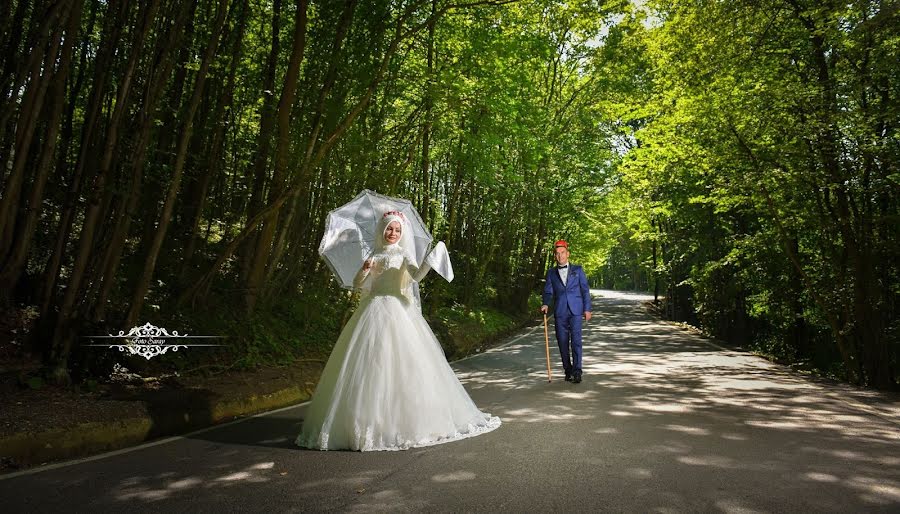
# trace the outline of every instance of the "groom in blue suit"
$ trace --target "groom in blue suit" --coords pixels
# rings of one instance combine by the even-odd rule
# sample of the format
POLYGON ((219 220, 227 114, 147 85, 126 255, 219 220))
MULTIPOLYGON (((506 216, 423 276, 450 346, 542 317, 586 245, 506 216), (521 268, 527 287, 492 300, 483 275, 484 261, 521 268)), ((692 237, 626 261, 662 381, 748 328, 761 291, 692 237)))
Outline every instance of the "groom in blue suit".
POLYGON ((552 300, 554 304, 555 331, 565 373, 565 380, 580 383, 582 379, 582 314, 586 322, 591 319, 592 311, 591 298, 587 279, 582 267, 568 262, 569 257, 568 242, 559 239, 554 245, 554 252, 557 265, 548 270, 546 277, 541 310, 546 315, 552 300))

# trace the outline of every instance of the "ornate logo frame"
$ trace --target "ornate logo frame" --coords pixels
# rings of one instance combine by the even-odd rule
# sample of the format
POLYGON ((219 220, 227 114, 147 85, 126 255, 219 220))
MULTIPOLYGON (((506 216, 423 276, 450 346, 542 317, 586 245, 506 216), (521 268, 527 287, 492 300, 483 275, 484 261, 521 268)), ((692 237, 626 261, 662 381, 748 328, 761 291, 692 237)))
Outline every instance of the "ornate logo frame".
POLYGON ((105 346, 111 349, 115 348, 129 355, 137 355, 149 360, 154 357, 166 353, 170 350, 176 352, 180 348, 187 348, 191 346, 203 346, 207 347, 222 346, 217 344, 197 344, 169 343, 165 342, 166 339, 183 339, 218 338, 223 336, 211 336, 180 334, 174 330, 170 333, 166 328, 158 327, 148 322, 143 325, 138 325, 131 328, 128 333, 121 331, 115 335, 111 334, 94 336, 84 336, 88 338, 103 338, 124 339, 124 342, 117 344, 90 344, 84 346, 105 346))

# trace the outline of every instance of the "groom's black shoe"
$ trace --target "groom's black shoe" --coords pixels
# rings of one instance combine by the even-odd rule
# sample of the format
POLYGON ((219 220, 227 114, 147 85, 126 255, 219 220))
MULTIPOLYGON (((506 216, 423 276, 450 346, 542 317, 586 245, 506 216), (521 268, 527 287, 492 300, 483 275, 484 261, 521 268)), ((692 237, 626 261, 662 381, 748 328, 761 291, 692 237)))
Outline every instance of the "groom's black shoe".
POLYGON ((581 383, 582 379, 582 373, 580 372, 575 372, 575 373, 572 379, 572 382, 578 384, 576 383, 581 383))
POLYGON ((571 372, 567 371, 565 373, 565 381, 569 382, 573 381, 571 372))

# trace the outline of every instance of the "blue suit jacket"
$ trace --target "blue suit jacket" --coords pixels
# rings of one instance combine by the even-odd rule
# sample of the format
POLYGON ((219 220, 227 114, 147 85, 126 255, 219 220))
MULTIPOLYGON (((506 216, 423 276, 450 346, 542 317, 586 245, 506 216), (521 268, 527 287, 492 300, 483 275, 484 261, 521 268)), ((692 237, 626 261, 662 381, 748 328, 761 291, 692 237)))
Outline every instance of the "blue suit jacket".
POLYGON ((567 281, 564 286, 556 266, 551 267, 547 272, 543 297, 543 304, 550 306, 551 300, 555 300, 554 307, 554 315, 560 318, 570 315, 581 316, 584 312, 592 310, 590 291, 586 276, 581 266, 569 263, 567 281))

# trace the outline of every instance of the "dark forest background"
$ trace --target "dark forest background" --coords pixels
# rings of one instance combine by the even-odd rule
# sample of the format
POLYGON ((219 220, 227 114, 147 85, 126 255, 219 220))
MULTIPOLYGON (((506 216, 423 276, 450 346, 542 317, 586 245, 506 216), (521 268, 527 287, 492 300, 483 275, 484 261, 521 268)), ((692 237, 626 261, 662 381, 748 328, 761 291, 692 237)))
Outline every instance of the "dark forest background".
MULTIPOLYGON (((900 168, 900 9, 896 2, 787 0, 663 1, 444 0, 13 0, 0 14, 0 330, 0 356, 6 361, 33 355, 46 378, 62 384, 108 373, 115 355, 86 350, 84 336, 116 332, 146 321, 185 332, 229 335, 223 351, 190 357, 246 366, 297 359, 314 349, 326 353, 355 298, 335 287, 317 251, 326 213, 364 188, 412 199, 435 236, 449 246, 458 278, 450 285, 432 277, 423 284, 427 314, 437 326, 507 326, 533 310, 554 239, 567 238, 597 287, 654 291, 665 317, 699 325, 710 334, 830 376, 878 388, 897 388, 900 372, 900 168)), ((186 366, 183 356, 162 363, 186 366)))

